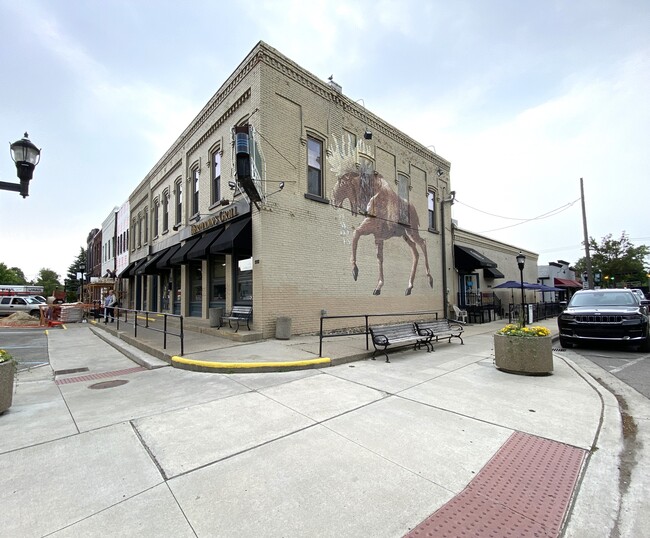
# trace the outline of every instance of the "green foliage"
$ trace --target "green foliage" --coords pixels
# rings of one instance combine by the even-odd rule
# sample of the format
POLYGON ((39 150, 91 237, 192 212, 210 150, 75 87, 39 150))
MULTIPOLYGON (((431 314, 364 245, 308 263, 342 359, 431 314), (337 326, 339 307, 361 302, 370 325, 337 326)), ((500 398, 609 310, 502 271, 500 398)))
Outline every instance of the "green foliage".
MULTIPOLYGON (((629 283, 640 282, 645 284, 648 279, 649 264, 644 260, 650 253, 650 248, 645 245, 636 247, 631 243, 627 234, 624 231, 619 239, 613 239, 611 234, 604 236, 599 244, 591 237, 589 242, 591 262, 593 273, 600 272, 602 276, 600 285, 604 287, 613 287, 624 286, 629 283)), ((586 258, 582 257, 575 265, 576 273, 581 274, 587 270, 586 258)))
POLYGON ((66 283, 66 300, 70 302, 75 301, 80 297, 81 281, 77 277, 77 273, 82 273, 87 271, 86 256, 86 251, 80 246, 80 252, 72 264, 68 268, 66 283), (84 269, 82 272, 82 266, 84 269))
POLYGON ((36 280, 34 285, 39 285, 44 287, 44 293, 46 297, 52 295, 55 290, 63 287, 59 280, 59 275, 54 271, 50 269, 42 268, 39 272, 36 280))
POLYGON ((22 270, 16 267, 8 268, 5 263, 0 263, 0 284, 15 285, 23 285, 28 283, 22 270))

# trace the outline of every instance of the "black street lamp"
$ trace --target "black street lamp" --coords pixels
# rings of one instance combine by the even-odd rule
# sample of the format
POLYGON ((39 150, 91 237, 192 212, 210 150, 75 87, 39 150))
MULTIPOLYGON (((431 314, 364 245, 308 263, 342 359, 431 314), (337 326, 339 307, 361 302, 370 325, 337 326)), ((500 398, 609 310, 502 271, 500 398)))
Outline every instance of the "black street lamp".
POLYGON ((85 273, 86 267, 83 263, 79 265, 80 272, 81 270, 80 276, 81 274, 80 283, 80 302, 84 302, 83 290, 85 277, 85 273))
POLYGON ((12 159, 16 165, 18 178, 20 179, 20 183, 0 182, 0 189, 17 192, 24 198, 29 195, 29 183, 33 176, 33 172, 40 159, 41 150, 36 147, 28 138, 28 134, 26 131, 23 139, 17 141, 10 145, 10 151, 12 159))
POLYGON ((526 326, 525 298, 524 289, 523 271, 525 263, 525 255, 519 253, 516 257, 517 263, 520 271, 521 293, 522 318, 522 327, 526 326))

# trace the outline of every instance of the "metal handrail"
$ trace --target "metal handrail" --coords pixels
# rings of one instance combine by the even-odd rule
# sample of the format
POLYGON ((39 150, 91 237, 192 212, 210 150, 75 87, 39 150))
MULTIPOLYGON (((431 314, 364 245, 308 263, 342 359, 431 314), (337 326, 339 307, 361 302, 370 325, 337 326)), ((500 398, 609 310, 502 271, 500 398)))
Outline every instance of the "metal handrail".
POLYGON ((138 327, 156 332, 163 333, 163 349, 167 348, 167 335, 179 337, 180 341, 180 355, 184 355, 184 339, 183 316, 174 314, 164 313, 142 310, 115 307, 116 331, 120 329, 121 318, 120 314, 124 314, 124 318, 123 323, 134 327, 134 338, 137 339, 138 327), (150 314, 158 317, 163 315, 163 329, 149 326, 150 314), (179 323, 179 332, 175 333, 168 328, 168 319, 178 319, 179 323), (138 318, 144 316, 145 321, 144 325, 138 323, 138 318), (133 313, 133 321, 129 322, 129 313, 133 313))
POLYGON ((366 339, 366 349, 369 350, 369 319, 373 317, 389 317, 412 316, 424 316, 434 314, 437 321, 438 317, 438 311, 421 311, 419 312, 387 313, 373 314, 339 315, 341 316, 321 316, 320 319, 319 342, 319 356, 322 357, 323 339, 328 338, 359 335, 365 335, 366 339), (365 332, 355 332, 339 333, 323 334, 323 321, 329 319, 352 319, 355 318, 363 318, 365 321, 365 332))

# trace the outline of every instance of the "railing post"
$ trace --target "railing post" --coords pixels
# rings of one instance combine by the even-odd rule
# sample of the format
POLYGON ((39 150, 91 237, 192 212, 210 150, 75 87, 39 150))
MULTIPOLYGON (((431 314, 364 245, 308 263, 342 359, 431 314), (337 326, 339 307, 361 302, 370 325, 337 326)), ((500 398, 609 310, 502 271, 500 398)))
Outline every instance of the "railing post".
POLYGON ((323 316, 321 315, 320 319, 320 323, 319 342, 319 357, 322 357, 322 353, 323 335, 323 316))
POLYGON ((181 315, 179 319, 180 321, 180 338, 181 348, 180 352, 181 356, 184 354, 184 337, 183 322, 183 318, 181 315))
POLYGON ((367 315, 365 315, 365 326, 366 346, 366 350, 369 350, 369 316, 367 315))
POLYGON ((137 334, 138 320, 137 310, 134 310, 134 338, 137 338, 137 334))
POLYGON ((167 314, 165 313, 163 317, 163 349, 165 349, 166 351, 167 337, 167 314))

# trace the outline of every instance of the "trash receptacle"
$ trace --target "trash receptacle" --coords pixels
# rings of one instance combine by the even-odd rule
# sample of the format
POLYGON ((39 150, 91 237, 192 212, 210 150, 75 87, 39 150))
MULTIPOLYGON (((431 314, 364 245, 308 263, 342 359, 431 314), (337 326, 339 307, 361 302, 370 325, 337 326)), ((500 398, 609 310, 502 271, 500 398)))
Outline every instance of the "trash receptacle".
POLYGON ((276 339, 286 340, 290 339, 291 331, 291 324, 292 320, 290 317, 286 317, 276 317, 276 339))
POLYGON ((219 307, 209 308, 209 317, 210 327, 221 327, 221 319, 223 315, 223 308, 219 307))

